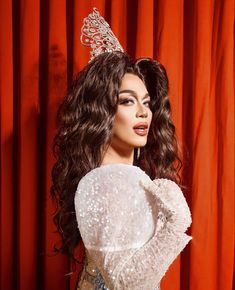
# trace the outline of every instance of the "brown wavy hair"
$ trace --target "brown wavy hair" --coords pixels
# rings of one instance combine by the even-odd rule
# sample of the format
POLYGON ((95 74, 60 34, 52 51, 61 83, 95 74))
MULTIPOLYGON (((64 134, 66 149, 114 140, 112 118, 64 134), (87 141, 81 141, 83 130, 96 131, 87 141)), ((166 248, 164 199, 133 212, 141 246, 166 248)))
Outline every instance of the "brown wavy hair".
POLYGON ((74 204, 75 191, 81 178, 91 170, 101 165, 103 152, 110 143, 113 123, 118 105, 118 94, 122 79, 125 73, 132 73, 140 77, 145 84, 151 98, 150 107, 153 115, 146 146, 141 148, 139 158, 134 157, 134 165, 138 166, 152 178, 166 178, 179 182, 178 172, 181 167, 181 162, 178 156, 174 125, 171 118, 171 109, 168 94, 168 78, 164 67, 158 62, 149 58, 141 58, 133 62, 126 53, 119 52, 105 53, 98 56, 83 69, 77 76, 59 108, 57 117, 58 131, 55 137, 53 150, 57 161, 52 168, 52 181, 51 194, 57 205, 54 221, 61 236, 61 243, 55 247, 56 251, 66 254, 74 261, 74 250, 81 238, 76 219, 74 204))

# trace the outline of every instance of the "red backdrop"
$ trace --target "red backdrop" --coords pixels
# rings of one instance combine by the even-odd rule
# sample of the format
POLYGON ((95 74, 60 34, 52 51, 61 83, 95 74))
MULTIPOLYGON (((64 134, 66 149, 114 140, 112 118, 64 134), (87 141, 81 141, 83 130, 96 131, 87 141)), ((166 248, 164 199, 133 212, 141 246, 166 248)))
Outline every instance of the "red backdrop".
POLYGON ((68 262, 64 256, 51 256, 53 244, 58 238, 52 222, 53 207, 49 195, 51 181, 50 174, 53 158, 51 150, 53 137, 55 132, 55 116, 58 104, 64 94, 73 74, 79 71, 89 60, 88 48, 83 48, 79 41, 82 19, 96 6, 107 20, 127 52, 133 57, 148 56, 153 57, 163 63, 168 71, 170 82, 170 94, 177 131, 185 165, 183 176, 184 182, 188 188, 185 194, 192 212, 193 223, 189 232, 194 238, 181 255, 172 265, 163 280, 162 290, 231 290, 233 281, 234 249, 234 79, 233 71, 234 49, 233 27, 234 23, 234 0, 196 0, 192 1, 176 0, 115 0, 111 1, 97 0, 92 1, 84 0, 0 0, 0 103, 1 173, 0 220, 1 224, 0 237, 0 287, 4 290, 68 290, 73 284, 64 274, 69 272, 68 262))

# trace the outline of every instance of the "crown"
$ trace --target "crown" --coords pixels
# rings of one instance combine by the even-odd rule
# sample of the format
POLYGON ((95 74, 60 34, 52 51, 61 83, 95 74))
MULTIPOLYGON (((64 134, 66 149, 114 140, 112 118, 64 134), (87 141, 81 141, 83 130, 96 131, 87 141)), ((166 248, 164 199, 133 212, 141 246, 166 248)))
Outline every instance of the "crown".
POLYGON ((81 35, 80 39, 82 44, 86 46, 91 46, 91 53, 90 51, 91 56, 90 60, 102 53, 107 52, 119 51, 123 52, 123 49, 118 40, 112 31, 109 25, 105 20, 100 14, 97 8, 93 8, 93 12, 88 15, 83 21, 83 25, 81 29, 81 35))

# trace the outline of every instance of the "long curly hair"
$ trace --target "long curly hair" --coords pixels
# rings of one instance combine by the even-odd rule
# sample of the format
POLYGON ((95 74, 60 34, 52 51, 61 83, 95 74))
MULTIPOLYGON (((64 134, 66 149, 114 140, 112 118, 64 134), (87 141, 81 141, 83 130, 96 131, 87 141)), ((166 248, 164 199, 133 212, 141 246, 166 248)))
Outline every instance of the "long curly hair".
POLYGON ((181 162, 177 150, 177 142, 175 136, 175 127, 171 118, 171 109, 168 94, 168 79, 165 69, 160 63, 149 58, 141 58, 133 62, 126 53, 119 52, 105 53, 98 56, 85 67, 77 76, 59 108, 57 117, 58 131, 54 139, 54 145, 53 149, 56 160, 52 170, 52 181, 51 194, 57 205, 54 221, 61 236, 61 243, 55 247, 56 251, 66 254, 74 261, 74 250, 81 238, 76 219, 74 204, 75 191, 81 178, 91 170, 101 165, 103 151, 111 141, 112 128, 118 104, 118 94, 122 79, 125 73, 132 73, 138 76, 145 84, 151 98, 150 107, 153 115, 148 137, 147 144, 141 149, 139 158, 134 157, 134 165, 138 166, 148 174, 151 179, 157 178, 166 178, 179 182, 178 172, 181 167, 181 162))

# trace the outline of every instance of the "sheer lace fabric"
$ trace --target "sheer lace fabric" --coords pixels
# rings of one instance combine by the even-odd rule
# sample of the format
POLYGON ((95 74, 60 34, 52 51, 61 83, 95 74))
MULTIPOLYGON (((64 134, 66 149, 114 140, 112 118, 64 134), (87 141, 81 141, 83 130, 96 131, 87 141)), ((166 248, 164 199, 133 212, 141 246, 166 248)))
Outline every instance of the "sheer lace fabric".
POLYGON ((153 181, 138 167, 124 164, 112 164, 99 167, 91 171, 79 182, 75 197, 75 206, 78 225, 87 253, 87 264, 81 278, 80 289, 104 289, 151 290, 158 289, 161 280, 170 265, 191 239, 185 232, 191 223, 191 216, 188 206, 180 188, 172 181, 165 179, 157 179, 153 181), (105 288, 98 288, 98 276, 103 282, 105 288), (88 281, 89 276, 95 278, 88 281))

